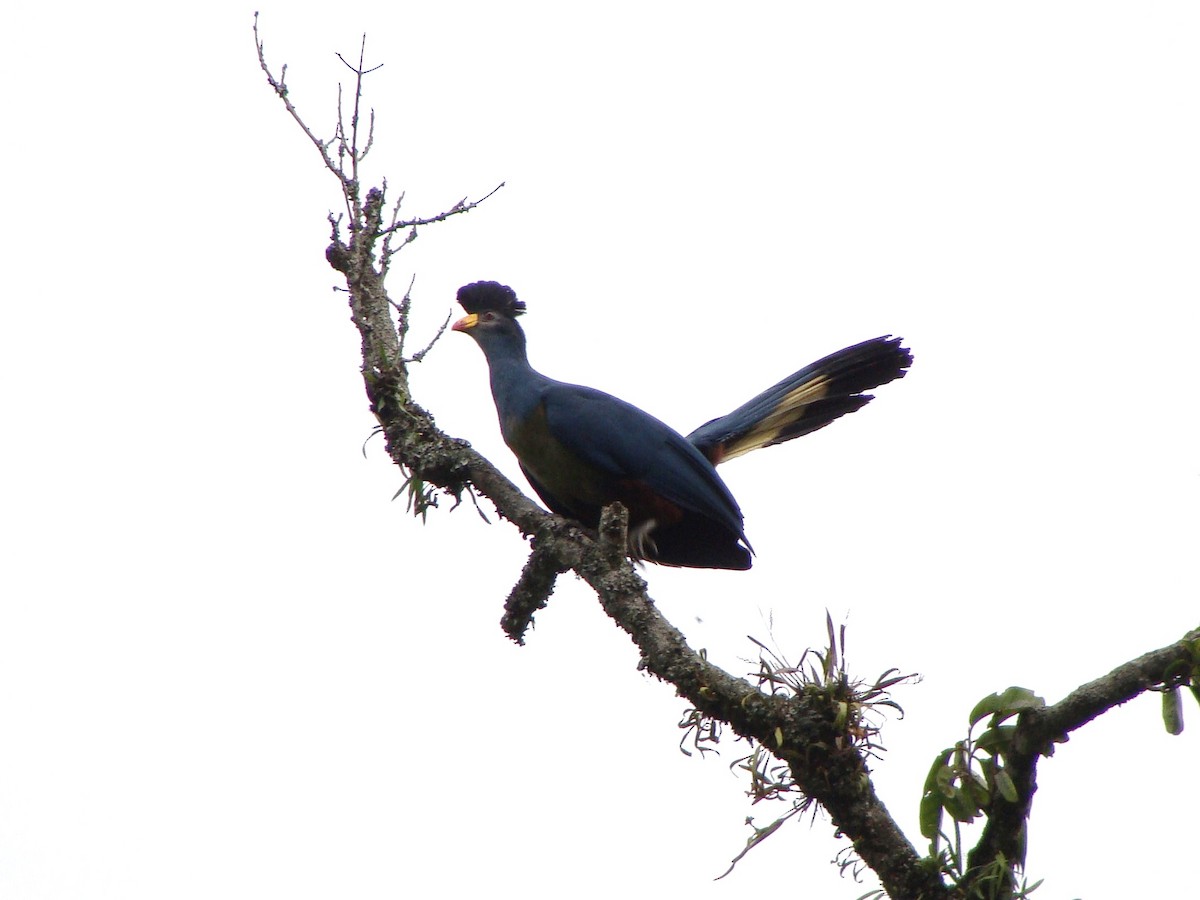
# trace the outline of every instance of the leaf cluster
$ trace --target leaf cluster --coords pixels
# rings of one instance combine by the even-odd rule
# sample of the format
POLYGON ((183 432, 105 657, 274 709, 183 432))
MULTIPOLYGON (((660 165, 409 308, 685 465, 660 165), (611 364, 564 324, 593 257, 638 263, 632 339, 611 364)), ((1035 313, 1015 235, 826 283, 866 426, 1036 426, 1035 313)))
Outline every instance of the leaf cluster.
MULTIPOLYGON (((835 628, 831 616, 826 612, 827 641, 823 649, 807 648, 794 665, 779 651, 751 635, 747 638, 760 649, 755 670, 748 675, 761 691, 784 701, 802 701, 828 710, 838 748, 854 748, 865 755, 878 757, 883 748, 877 741, 881 722, 876 714, 880 709, 891 709, 903 716, 902 707, 889 695, 892 688, 904 682, 914 680, 916 676, 899 674, 897 669, 888 669, 872 682, 851 677, 846 665, 846 625, 835 628)), ((791 761, 778 755, 786 742, 782 728, 776 727, 769 742, 745 738, 752 745, 749 753, 730 764, 731 770, 744 772, 748 780, 747 794, 754 805, 764 801, 791 800, 791 808, 763 828, 755 825, 753 817, 747 817, 746 824, 753 830, 746 845, 719 878, 724 878, 749 851, 777 832, 787 820, 816 809, 816 799, 803 791, 794 774, 791 761)), ((685 731, 679 748, 690 757, 687 743, 702 754, 715 751, 721 735, 720 721, 694 707, 686 712, 678 726, 685 731)), ((849 850, 845 859, 837 863, 843 871, 861 872, 862 865, 849 850)))
MULTIPOLYGON (((1045 708, 1045 700, 1028 689, 1015 686, 983 698, 970 713, 967 737, 938 754, 927 775, 920 807, 921 834, 930 841, 929 856, 952 881, 960 881, 966 873, 966 857, 962 849, 961 826, 989 813, 998 796, 1017 804, 1020 795, 1008 768, 1008 759, 1016 732, 1016 725, 1012 720, 1026 710, 1045 708), (942 825, 947 815, 953 822, 953 839, 946 835, 942 825), (987 724, 977 735, 975 730, 986 718, 987 724)), ((1020 839, 1021 852, 1017 864, 1023 864, 1024 834, 1020 839)), ((987 882, 987 878, 979 877, 977 884, 987 882)))

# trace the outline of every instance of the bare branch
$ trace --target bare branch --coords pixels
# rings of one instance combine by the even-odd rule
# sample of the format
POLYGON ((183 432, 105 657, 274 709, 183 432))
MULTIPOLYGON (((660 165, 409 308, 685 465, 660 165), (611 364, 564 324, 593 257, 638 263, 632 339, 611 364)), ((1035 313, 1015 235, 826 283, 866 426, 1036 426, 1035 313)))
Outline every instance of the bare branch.
MULTIPOLYGON (((350 153, 352 177, 357 182, 359 178, 358 166, 360 159, 358 139, 358 131, 362 93, 362 85, 364 74, 365 43, 366 37, 364 32, 360 46, 360 56, 357 68, 348 66, 356 74, 354 106, 351 122, 351 134, 350 153)), ((345 59, 338 53, 339 58, 346 65, 345 59)))
POLYGON ((416 353, 407 361, 417 363, 421 362, 437 342, 443 336, 453 317, 452 311, 446 318, 428 344, 421 350, 416 353))
MULTIPOLYGON (((393 249, 391 243, 396 231, 400 210, 406 196, 406 192, 402 191, 394 203, 389 225, 384 231, 381 253, 381 274, 387 275, 393 255, 416 238, 415 231, 411 231, 400 247, 393 249)), ((387 183, 385 178, 382 183, 382 187, 386 191, 387 183)))
POLYGON ((369 69, 363 69, 365 46, 366 35, 364 34, 362 38, 362 44, 360 50, 360 59, 357 67, 347 62, 341 53, 336 54, 339 59, 353 72, 364 75, 372 73, 382 68, 384 64, 379 64, 369 69))
POLYGON ((505 182, 501 182, 484 196, 474 201, 468 201, 466 197, 457 202, 454 206, 442 213, 426 218, 418 218, 394 222, 382 233, 386 235, 399 230, 413 228, 443 221, 455 215, 468 212, 484 202, 505 186, 505 182))
POLYGON ((265 58, 264 44, 259 35, 258 28, 258 11, 254 15, 254 24, 253 28, 258 58, 262 69, 266 76, 269 84, 283 103, 288 113, 300 127, 321 155, 326 168, 336 176, 342 184, 344 189, 349 186, 349 180, 343 170, 329 155, 328 148, 334 141, 325 142, 316 137, 301 117, 289 98, 285 81, 286 75, 286 64, 282 67, 280 77, 276 79, 269 67, 265 58))
MULTIPOLYGON (((410 279, 409 285, 399 304, 387 297, 388 304, 397 311, 396 330, 398 341, 397 352, 402 355, 397 360, 403 362, 403 349, 409 327, 409 315, 411 307, 411 292, 415 282, 415 272, 410 279)), ((381 278, 385 277, 387 269, 386 259, 380 270, 381 278)))

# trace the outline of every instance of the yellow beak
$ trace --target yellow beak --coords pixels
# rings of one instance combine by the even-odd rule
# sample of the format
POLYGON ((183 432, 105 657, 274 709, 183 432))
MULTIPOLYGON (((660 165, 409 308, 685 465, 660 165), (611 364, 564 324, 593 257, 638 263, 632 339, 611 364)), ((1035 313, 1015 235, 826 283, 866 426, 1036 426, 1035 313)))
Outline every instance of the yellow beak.
POLYGON ((478 324, 478 314, 470 314, 457 321, 452 325, 452 330, 456 331, 467 332, 478 324))

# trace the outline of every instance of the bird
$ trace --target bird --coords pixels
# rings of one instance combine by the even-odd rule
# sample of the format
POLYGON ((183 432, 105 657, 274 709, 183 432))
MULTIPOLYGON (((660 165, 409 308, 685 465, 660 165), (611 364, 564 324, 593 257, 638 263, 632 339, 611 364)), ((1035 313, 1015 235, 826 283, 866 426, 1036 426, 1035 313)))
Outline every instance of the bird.
POLYGON ((527 309, 511 287, 494 281, 477 281, 459 288, 456 299, 466 313, 451 328, 474 339, 486 357, 501 433, 533 489, 552 512, 595 528, 604 507, 619 500, 629 511, 629 555, 636 560, 674 567, 744 570, 751 568, 754 551, 745 534, 742 510, 714 467, 735 457, 808 434, 867 404, 874 396, 863 392, 905 376, 913 357, 900 338, 881 336, 840 350, 791 374, 728 414, 706 422, 686 437, 637 406, 593 388, 557 381, 535 370, 528 361, 526 335, 517 320, 527 309))

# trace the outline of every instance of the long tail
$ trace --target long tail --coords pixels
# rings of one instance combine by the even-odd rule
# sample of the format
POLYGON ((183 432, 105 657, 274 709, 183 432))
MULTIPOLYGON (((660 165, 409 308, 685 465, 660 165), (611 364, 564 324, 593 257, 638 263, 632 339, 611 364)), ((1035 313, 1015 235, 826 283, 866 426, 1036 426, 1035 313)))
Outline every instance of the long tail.
POLYGON ((858 410, 874 397, 863 392, 904 376, 912 361, 911 351, 901 346, 901 338, 881 336, 838 351, 794 373, 725 416, 710 421, 691 433, 687 438, 715 465, 759 448, 781 443, 820 429, 841 416, 858 410))

